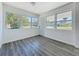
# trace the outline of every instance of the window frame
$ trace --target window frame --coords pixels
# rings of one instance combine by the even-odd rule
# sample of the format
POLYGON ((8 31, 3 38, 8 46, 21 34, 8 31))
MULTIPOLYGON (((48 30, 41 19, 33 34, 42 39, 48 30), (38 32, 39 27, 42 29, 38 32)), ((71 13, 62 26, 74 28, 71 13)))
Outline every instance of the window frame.
POLYGON ((39 20, 38 17, 34 16, 22 15, 17 14, 17 13, 6 11, 5 14, 5 27, 8 29, 12 29, 8 27, 9 24, 7 22, 7 15, 8 13, 12 13, 16 15, 17 16, 22 17, 20 18, 24 17, 22 16, 30 18, 30 23, 29 21, 30 24, 28 28, 21 27, 23 26, 21 21, 22 19, 17 20, 21 23, 20 24, 19 26, 21 26, 17 29, 23 28, 26 29, 36 27, 38 27, 39 20), (37 20, 37 26, 32 26, 32 18, 36 18, 37 20))
MULTIPOLYGON (((56 25, 55 25, 57 30, 69 30, 67 31, 71 30, 69 31, 73 30, 73 11, 71 10, 67 11, 66 11, 59 13, 56 14, 56 25), (57 26, 57 15, 59 14, 66 13, 67 12, 71 12, 71 18, 72 18, 71 23, 72 25, 71 24, 71 29, 58 29, 57 26)), ((68 19, 67 21, 69 21, 68 19)))
POLYGON ((55 29, 56 17, 56 15, 54 14, 52 15, 46 16, 46 29, 55 29), (52 17, 53 16, 54 17, 53 24, 54 22, 53 26, 49 26, 51 27, 53 28, 47 28, 49 27, 48 23, 48 19, 47 21, 48 17, 52 17))
POLYGON ((38 17, 31 17, 31 25, 32 29, 34 27, 38 27, 39 20, 38 17), (35 26, 33 26, 33 21, 32 23, 33 19, 32 18, 36 18, 37 20, 37 25, 35 26))
MULTIPOLYGON (((10 26, 10 28, 6 25, 9 25, 9 23, 7 23, 7 18, 8 14, 12 14, 16 16, 17 17, 17 21, 21 22, 20 21, 18 18, 18 14, 13 12, 10 12, 6 11, 4 16, 5 22, 4 21, 5 25, 5 28, 13 30, 18 29, 20 29, 20 27, 18 28, 11 28, 10 26)), ((20 23, 19 26, 21 25, 20 23)))
MULTIPOLYGON (((25 16, 23 17, 28 17, 29 19, 30 16, 21 15, 23 16, 21 17, 25 16)), ((31 22, 29 22, 29 24, 30 24, 28 28, 31 28, 31 22)), ((21 26, 22 28, 22 24, 21 22, 21 26)), ((24 26, 23 28, 25 29, 24 26)), ((31 17, 30 20, 31 21, 31 17)), ((26 29, 27 29, 27 28, 26 27, 26 29)))

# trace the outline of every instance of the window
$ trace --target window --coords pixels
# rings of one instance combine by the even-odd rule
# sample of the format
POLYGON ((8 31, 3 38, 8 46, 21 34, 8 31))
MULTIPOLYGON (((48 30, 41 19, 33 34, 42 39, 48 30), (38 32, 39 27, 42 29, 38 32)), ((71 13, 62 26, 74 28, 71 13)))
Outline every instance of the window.
POLYGON ((32 17, 32 27, 37 27, 38 25, 38 19, 36 17, 32 17))
POLYGON ((52 16, 48 16, 47 19, 47 27, 45 28, 54 28, 55 22, 55 16, 54 15, 52 16))
POLYGON ((57 15, 57 29, 61 29, 68 30, 72 30, 72 11, 68 11, 70 12, 65 12, 57 15))
POLYGON ((31 17, 23 16, 22 15, 21 22, 21 27, 26 28, 30 28, 31 26, 31 17))
POLYGON ((19 26, 20 23, 17 15, 16 14, 7 12, 6 15, 6 22, 7 28, 12 29, 16 29, 20 28, 20 24, 19 26))
POLYGON ((38 25, 38 19, 36 17, 26 16, 19 15, 14 13, 6 12, 6 20, 7 28, 13 29, 26 28, 31 28, 31 25, 33 27, 37 27, 38 25))

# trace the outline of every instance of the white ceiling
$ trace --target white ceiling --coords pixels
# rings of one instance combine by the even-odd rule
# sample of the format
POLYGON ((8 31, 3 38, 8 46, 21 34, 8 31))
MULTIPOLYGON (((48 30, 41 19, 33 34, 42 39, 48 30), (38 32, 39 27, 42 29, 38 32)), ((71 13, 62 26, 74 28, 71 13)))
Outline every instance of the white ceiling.
POLYGON ((33 6, 30 2, 8 2, 4 3, 7 4, 11 6, 12 6, 26 10, 30 12, 37 13, 35 14, 40 14, 46 12, 50 10, 58 7, 68 3, 69 2, 36 2, 36 5, 33 6))

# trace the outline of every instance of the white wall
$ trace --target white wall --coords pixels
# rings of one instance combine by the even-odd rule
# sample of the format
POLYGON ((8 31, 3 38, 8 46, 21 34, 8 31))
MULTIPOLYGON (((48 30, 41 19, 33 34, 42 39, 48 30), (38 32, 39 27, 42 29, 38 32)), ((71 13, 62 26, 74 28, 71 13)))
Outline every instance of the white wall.
POLYGON ((1 40, 2 42, 2 25, 3 15, 2 11, 3 13, 2 7, 2 3, 0 3, 0 48, 2 43, 1 40))
MULTIPOLYGON (((53 29, 49 29, 45 28, 46 26, 46 18, 47 16, 55 14, 60 13, 71 10, 73 10, 73 3, 68 3, 70 4, 65 5, 50 11, 41 15, 40 18, 40 24, 41 22, 40 27, 41 25, 40 32, 42 29, 42 32, 40 34, 46 37, 59 41, 69 44, 74 45, 74 30, 75 29, 71 30, 61 30, 53 29)), ((73 22, 73 24, 74 26, 74 22, 73 22)), ((73 28, 75 27, 73 26, 73 28)))
POLYGON ((75 14, 74 16, 75 20, 75 26, 74 24, 75 28, 75 36, 76 40, 74 41, 76 42, 75 45, 78 49, 79 47, 79 2, 75 3, 75 10, 74 8, 75 14))
POLYGON ((5 29, 4 33, 5 31, 4 35, 4 39, 3 43, 5 43, 18 40, 30 37, 38 35, 38 31, 37 28, 30 28, 32 29, 29 28, 27 29, 11 29, 13 30, 9 29, 5 29))
POLYGON ((16 29, 9 29, 7 28, 5 23, 6 17, 5 18, 7 10, 8 12, 12 12, 23 15, 28 16, 33 16, 38 17, 38 15, 31 13, 28 12, 20 9, 9 6, 4 4, 3 6, 4 10, 3 13, 4 11, 4 15, 3 24, 4 22, 3 31, 3 38, 2 42, 3 44, 6 43, 18 40, 30 37, 34 36, 39 35, 38 30, 38 28, 34 28, 33 26, 33 28, 29 28, 25 29, 24 28, 16 29))
POLYGON ((58 41, 59 41, 66 43, 74 45, 73 44, 73 32, 71 31, 59 30, 47 29, 45 31, 45 35, 43 35, 49 38, 54 39, 58 41))

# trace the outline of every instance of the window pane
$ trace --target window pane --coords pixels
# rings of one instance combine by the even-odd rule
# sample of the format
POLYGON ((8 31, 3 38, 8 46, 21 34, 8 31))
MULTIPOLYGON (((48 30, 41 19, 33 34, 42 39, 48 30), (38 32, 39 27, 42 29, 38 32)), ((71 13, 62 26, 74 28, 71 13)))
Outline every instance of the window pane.
POLYGON ((54 28, 54 27, 55 21, 54 23, 55 19, 55 16, 48 16, 47 19, 47 27, 45 28, 54 28))
POLYGON ((71 30, 72 28, 72 12, 70 11, 68 12, 67 12, 60 14, 57 15, 57 29, 62 29, 71 30))
POLYGON ((20 23, 17 15, 16 14, 7 12, 6 15, 6 22, 7 28, 12 29, 16 29, 20 28, 20 23))
POLYGON ((26 16, 22 16, 21 21, 22 27, 25 28, 30 28, 31 26, 31 18, 26 16))
POLYGON ((36 26, 34 27, 38 26, 38 19, 36 17, 32 17, 32 26, 36 26))

